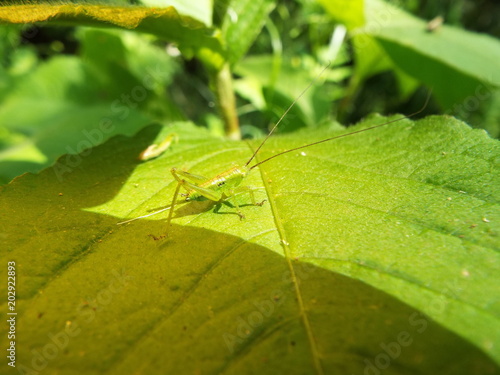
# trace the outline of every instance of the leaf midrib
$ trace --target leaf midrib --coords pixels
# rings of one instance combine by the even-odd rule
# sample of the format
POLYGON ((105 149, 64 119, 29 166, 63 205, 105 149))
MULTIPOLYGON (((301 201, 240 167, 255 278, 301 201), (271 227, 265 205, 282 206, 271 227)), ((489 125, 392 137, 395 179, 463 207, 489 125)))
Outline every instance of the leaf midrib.
MULTIPOLYGON (((283 221, 280 216, 275 199, 274 200, 275 195, 267 179, 264 175, 265 173, 263 169, 259 168, 261 179, 268 197, 269 202, 276 227, 280 239, 288 269, 289 269, 293 285, 299 311, 308 339, 308 343, 310 348, 315 370, 318 375, 323 375, 324 373, 320 360, 320 356, 314 337, 308 315, 307 315, 295 270, 292 263, 291 253, 289 247, 289 243, 286 236, 286 232, 284 228, 283 221)), ((256 159, 257 163, 260 161, 257 154, 256 159)))

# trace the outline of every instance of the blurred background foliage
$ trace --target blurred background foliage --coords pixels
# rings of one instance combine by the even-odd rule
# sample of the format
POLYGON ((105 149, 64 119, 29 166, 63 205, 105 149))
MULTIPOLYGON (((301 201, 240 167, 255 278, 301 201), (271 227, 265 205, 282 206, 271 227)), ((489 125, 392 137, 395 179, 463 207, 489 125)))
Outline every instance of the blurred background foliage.
MULTIPOLYGON (((256 137, 266 133, 303 89, 308 86, 330 62, 329 68, 288 114, 279 132, 287 132, 306 127, 328 126, 336 122, 346 125, 352 124, 371 113, 411 113, 421 108, 431 87, 434 93, 430 103, 419 116, 431 114, 449 114, 463 120, 474 127, 486 129, 494 138, 500 136, 500 72, 500 44, 497 39, 500 34, 500 3, 492 0, 425 1, 421 0, 382 2, 378 0, 354 1, 289 0, 285 1, 203 1, 195 7, 184 1, 169 2, 189 18, 168 23, 169 31, 182 33, 187 22, 192 29, 206 28, 205 34, 220 42, 226 52, 225 57, 235 78, 236 108, 243 137, 256 137)), ((1 14, 2 8, 22 3, 1 1, 0 10, 0 87, 0 182, 5 183, 24 172, 36 172, 66 153, 77 153, 103 142, 117 134, 131 135, 153 122, 166 124, 186 119, 209 128, 213 133, 223 135, 226 125, 217 111, 216 71, 220 68, 215 57, 217 50, 210 46, 184 46, 157 35, 109 28, 90 28, 78 18, 55 26, 50 22, 31 25, 21 23, 1 14), (109 132, 95 133, 104 122, 112 125, 109 132)), ((165 6, 163 1, 145 0, 141 1, 113 1, 113 5, 132 8, 138 5, 165 6)), ((64 2, 78 4, 82 1, 64 2)))

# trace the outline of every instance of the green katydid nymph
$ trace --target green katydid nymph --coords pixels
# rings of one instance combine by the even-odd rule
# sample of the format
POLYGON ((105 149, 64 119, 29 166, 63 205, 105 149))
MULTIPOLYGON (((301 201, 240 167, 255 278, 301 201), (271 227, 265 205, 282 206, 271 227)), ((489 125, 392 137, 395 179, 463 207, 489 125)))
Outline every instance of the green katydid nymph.
MULTIPOLYGON (((196 175, 173 168, 172 167, 171 172, 177 184, 170 206, 152 213, 118 223, 123 224, 139 219, 148 217, 169 210, 167 221, 167 233, 158 237, 150 235, 153 239, 158 240, 166 237, 172 220, 175 205, 182 202, 176 202, 181 188, 187 192, 182 195, 187 202, 200 198, 204 198, 219 203, 223 202, 237 194, 245 192, 249 194, 253 205, 262 206, 265 201, 257 202, 255 199, 253 188, 242 185, 243 181, 253 169, 279 156, 305 148, 344 137, 375 129, 416 115, 422 112, 426 107, 430 97, 430 92, 423 107, 419 110, 409 115, 403 116, 387 122, 357 131, 328 138, 284 151, 263 160, 250 166, 250 165, 260 150, 288 113, 296 103, 307 91, 328 67, 328 65, 300 94, 290 105, 282 115, 246 163, 242 166, 234 166, 212 178, 196 175)), ((241 220, 245 218, 236 202, 233 203, 241 220)))

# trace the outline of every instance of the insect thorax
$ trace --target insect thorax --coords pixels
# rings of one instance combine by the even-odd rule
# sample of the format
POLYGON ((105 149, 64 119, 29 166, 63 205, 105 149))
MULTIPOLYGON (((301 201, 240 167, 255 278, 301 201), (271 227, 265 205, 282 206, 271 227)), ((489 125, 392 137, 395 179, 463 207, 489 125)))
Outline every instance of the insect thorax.
MULTIPOLYGON (((235 166, 227 170, 208 180, 198 184, 198 186, 214 191, 225 193, 226 197, 231 195, 231 191, 240 185, 243 179, 247 176, 250 171, 248 167, 244 166, 235 166)), ((192 190, 185 195, 187 200, 191 200, 199 198, 200 194, 197 192, 192 190)))
POLYGON ((239 186, 242 181, 248 173, 248 168, 239 166, 235 166, 218 175, 204 183, 199 186, 201 186, 223 191, 235 188, 235 187, 239 186))

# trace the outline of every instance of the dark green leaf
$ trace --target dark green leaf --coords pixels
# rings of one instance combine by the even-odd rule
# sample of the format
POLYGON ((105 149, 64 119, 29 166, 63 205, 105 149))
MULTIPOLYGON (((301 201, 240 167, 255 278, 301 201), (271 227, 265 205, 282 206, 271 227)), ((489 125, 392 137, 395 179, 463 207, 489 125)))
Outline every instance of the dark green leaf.
MULTIPOLYGON (((61 182, 55 169, 20 177, 0 191, 2 266, 0 276, 5 280, 6 261, 16 261, 19 322, 18 363, 31 369, 40 362, 45 374, 223 373, 246 374, 360 373, 379 370, 389 374, 496 374, 500 370, 481 350, 500 363, 499 274, 500 195, 499 143, 449 117, 432 117, 415 123, 407 121, 284 155, 256 168, 245 183, 259 188, 256 198, 269 200, 263 207, 249 205, 246 194, 230 199, 239 203, 247 219, 240 221, 232 208, 224 204, 217 214, 209 202, 192 202, 177 207, 168 240, 154 241, 149 235, 165 234, 165 213, 118 227, 116 222, 169 205, 176 184, 168 172, 171 167, 184 168, 194 173, 212 176, 247 160, 258 143, 221 141, 181 123, 177 128, 148 128, 133 138, 118 137, 84 155, 62 157, 56 166, 70 169, 61 182), (136 157, 148 144, 174 131, 181 140, 157 159, 139 164, 136 157)), ((323 129, 270 139, 259 159, 339 133, 323 129)), ((357 126, 353 131, 382 122, 387 119, 375 117, 357 126)))
MULTIPOLYGON (((415 83, 408 80, 408 76, 433 88, 435 96, 445 110, 456 110, 455 106, 463 106, 465 100, 471 98, 480 102, 492 96, 490 86, 500 87, 500 42, 492 37, 444 25, 433 31, 428 31, 426 22, 382 0, 367 0, 365 4, 366 21, 363 27, 351 30, 355 40, 357 62, 362 66, 357 68, 361 79, 385 69, 394 69, 401 79, 401 86, 404 93, 415 87, 415 83)), ((326 7, 333 18, 337 17, 336 8, 326 7)))
POLYGON ((1 179, 6 182, 27 171, 35 172, 54 163, 57 158, 67 153, 78 153, 93 146, 100 144, 116 134, 133 134, 156 118, 169 119, 179 119, 179 113, 164 95, 164 86, 170 82, 174 69, 173 61, 159 49, 148 44, 139 36, 129 33, 92 30, 87 30, 79 32, 82 42, 82 58, 58 56, 44 63, 21 79, 13 80, 16 84, 10 87, 0 108, 0 123, 9 136, 4 136, 0 154, 1 179))
POLYGON ((275 5, 275 0, 243 0, 239 1, 232 1, 225 14, 222 25, 222 31, 228 52, 228 61, 233 64, 239 61, 250 47, 260 32, 265 23, 267 16, 273 9, 275 5))
POLYGON ((151 8, 139 6, 132 6, 102 5, 83 3, 77 6, 71 5, 40 4, 34 5, 10 5, 0 7, 0 22, 21 24, 42 22, 46 25, 69 25, 103 27, 116 27, 124 29, 133 29, 138 31, 152 34, 169 41, 176 43, 187 54, 194 54, 201 59, 209 66, 220 68, 224 62, 224 53, 219 39, 211 35, 213 31, 201 22, 190 17, 179 14, 175 7, 170 6, 165 8, 151 8))
POLYGON ((430 33, 425 22, 409 15, 398 9, 383 2, 371 0, 368 4, 374 4, 366 10, 372 17, 365 27, 366 31, 378 41, 395 64, 406 73, 433 88, 434 93, 445 109, 449 110, 454 106, 464 101, 467 96, 478 96, 481 87, 483 93, 489 85, 500 86, 500 43, 490 36, 478 34, 445 25, 430 33))

